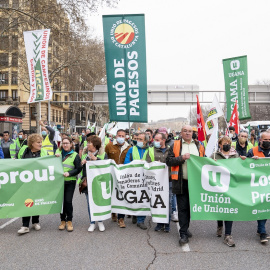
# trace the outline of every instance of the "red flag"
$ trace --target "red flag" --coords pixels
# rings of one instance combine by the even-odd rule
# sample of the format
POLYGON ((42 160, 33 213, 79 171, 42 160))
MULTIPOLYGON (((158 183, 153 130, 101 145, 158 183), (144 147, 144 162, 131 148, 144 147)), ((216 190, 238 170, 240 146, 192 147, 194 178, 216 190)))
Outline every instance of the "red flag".
POLYGON ((198 97, 198 95, 196 95, 197 99, 197 120, 198 136, 198 140, 204 142, 202 141, 206 140, 205 131, 205 124, 202 113, 198 97))
POLYGON ((234 107, 234 111, 233 109, 232 113, 229 123, 228 127, 233 126, 235 129, 236 134, 239 134, 239 116, 237 108, 237 100, 234 107))

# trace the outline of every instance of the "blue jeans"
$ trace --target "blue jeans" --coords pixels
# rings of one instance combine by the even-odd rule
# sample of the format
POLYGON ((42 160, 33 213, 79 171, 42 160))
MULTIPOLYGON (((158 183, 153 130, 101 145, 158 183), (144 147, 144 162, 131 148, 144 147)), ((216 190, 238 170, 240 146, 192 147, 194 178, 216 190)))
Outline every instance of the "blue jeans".
POLYGON ((264 220, 257 220, 258 228, 257 229, 258 233, 263 234, 261 233, 266 233, 265 226, 267 220, 266 219, 264 220))
MULTIPOLYGON (((174 194, 173 193, 171 199, 172 211, 170 212, 174 213, 172 212, 176 212, 176 195, 174 194)), ((171 188, 170 186, 170 190, 171 192, 171 188)))
POLYGON ((118 220, 121 218, 125 219, 123 218, 125 218, 125 214, 118 214, 118 218, 117 216, 118 220))
POLYGON ((87 200, 88 212, 89 216, 90 224, 95 224, 95 221, 91 221, 90 208, 89 204, 88 193, 85 193, 86 199, 87 200))
POLYGON ((142 223, 144 223, 146 216, 137 216, 137 224, 142 223))

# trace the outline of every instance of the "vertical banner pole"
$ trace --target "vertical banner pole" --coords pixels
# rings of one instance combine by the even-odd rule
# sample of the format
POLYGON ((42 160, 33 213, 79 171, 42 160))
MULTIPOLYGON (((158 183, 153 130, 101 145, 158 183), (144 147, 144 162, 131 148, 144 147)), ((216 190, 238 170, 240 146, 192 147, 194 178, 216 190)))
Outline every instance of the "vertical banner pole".
MULTIPOLYGON (((41 101, 39 101, 39 121, 42 120, 41 117, 41 101)), ((39 132, 41 135, 41 125, 39 125, 39 132)))
POLYGON ((51 108, 50 99, 48 102, 48 125, 50 126, 51 112, 51 108))

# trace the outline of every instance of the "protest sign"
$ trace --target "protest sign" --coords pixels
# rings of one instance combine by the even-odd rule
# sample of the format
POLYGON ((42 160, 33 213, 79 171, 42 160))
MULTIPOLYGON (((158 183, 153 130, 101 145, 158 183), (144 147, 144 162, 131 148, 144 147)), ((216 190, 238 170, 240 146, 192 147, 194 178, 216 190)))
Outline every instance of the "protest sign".
POLYGON ((56 213, 60 213, 62 207, 64 186, 63 167, 61 158, 50 156, 32 159, 22 159, 16 160, 4 159, 0 160, 1 171, 0 174, 0 218, 10 218, 27 216, 44 215, 56 213))
POLYGON ((124 15, 103 15, 104 42, 107 78, 110 120, 110 121, 131 122, 147 122, 147 88, 146 65, 145 25, 144 14, 124 15))
POLYGON ((236 57, 227 59, 223 59, 223 63, 225 86, 226 97, 227 109, 227 121, 229 121, 236 102, 238 103, 239 119, 242 120, 251 118, 249 109, 248 90, 248 81, 247 60, 247 56, 236 57))
POLYGON ((168 223, 169 213, 169 193, 168 168, 165 163, 156 162, 148 163, 144 161, 134 161, 125 165, 118 165, 112 160, 102 160, 98 161, 88 161, 86 165, 87 169, 87 175, 89 202, 92 221, 104 220, 111 217, 111 212, 131 215, 142 216, 151 215, 153 222, 168 223))
POLYGON ((51 100, 52 98, 52 90, 50 84, 48 70, 48 45, 49 41, 50 29, 41 30, 29 31, 24 32, 24 38, 28 67, 30 82, 30 93, 28 103, 32 103, 40 101, 51 100))
POLYGON ((249 158, 243 160, 240 158, 235 158, 215 161, 209 158, 204 158, 191 155, 191 157, 188 161, 188 171, 191 219, 196 220, 218 220, 241 221, 246 221, 266 219, 270 218, 270 159, 267 158, 256 160, 249 158))

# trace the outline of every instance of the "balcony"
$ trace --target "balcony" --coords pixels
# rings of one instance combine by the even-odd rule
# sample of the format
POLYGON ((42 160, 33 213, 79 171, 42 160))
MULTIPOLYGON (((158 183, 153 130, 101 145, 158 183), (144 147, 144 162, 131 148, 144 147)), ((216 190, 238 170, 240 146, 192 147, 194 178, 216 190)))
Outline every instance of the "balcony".
POLYGON ((14 97, 0 96, 0 105, 13 105, 18 106, 20 103, 20 97, 14 97))

